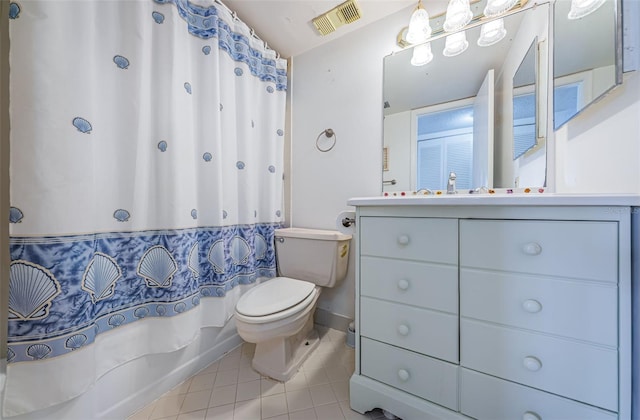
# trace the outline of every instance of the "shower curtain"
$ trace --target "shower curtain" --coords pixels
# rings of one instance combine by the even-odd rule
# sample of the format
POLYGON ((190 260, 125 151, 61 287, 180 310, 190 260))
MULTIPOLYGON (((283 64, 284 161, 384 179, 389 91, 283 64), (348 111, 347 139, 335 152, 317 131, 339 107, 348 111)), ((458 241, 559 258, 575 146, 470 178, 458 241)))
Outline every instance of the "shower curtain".
POLYGON ((43 1, 28 0, 10 3, 11 184, 10 237, 11 248, 8 361, 4 411, 5 417, 48 407, 82 394, 105 372, 144 354, 175 351, 196 339, 201 328, 226 324, 241 293, 253 284, 275 275, 274 230, 282 222, 283 137, 287 75, 285 62, 218 1, 157 0, 43 1))

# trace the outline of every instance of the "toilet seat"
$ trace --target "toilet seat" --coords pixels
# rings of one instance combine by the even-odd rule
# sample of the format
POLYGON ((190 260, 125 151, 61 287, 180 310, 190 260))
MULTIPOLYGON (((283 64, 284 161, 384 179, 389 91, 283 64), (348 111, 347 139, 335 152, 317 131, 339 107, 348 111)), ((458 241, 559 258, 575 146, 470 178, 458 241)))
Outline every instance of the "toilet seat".
POLYGON ((255 324, 276 321, 290 316, 302 310, 315 301, 318 291, 313 283, 285 277, 276 277, 251 289, 238 300, 235 312, 237 318, 245 322, 255 324))

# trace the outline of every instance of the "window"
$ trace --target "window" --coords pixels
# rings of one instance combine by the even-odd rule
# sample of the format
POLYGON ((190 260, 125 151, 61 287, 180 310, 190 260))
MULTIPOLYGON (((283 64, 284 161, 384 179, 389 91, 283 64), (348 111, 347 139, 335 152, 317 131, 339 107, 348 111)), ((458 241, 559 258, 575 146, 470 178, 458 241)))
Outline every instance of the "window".
POLYGON ((433 190, 445 189, 450 172, 456 172, 456 189, 467 189, 471 188, 473 152, 473 106, 465 106, 430 112, 426 110, 417 115, 417 190, 425 188, 433 190))

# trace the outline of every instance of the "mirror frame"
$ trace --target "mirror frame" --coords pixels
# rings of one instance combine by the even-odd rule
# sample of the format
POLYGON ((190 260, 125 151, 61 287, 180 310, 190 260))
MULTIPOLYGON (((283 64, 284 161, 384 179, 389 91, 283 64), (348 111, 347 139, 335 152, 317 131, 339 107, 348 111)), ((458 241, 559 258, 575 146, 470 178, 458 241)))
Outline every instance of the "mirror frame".
POLYGON ((615 79, 614 83, 597 96, 593 98, 575 113, 561 124, 556 127, 555 120, 555 98, 553 94, 555 87, 556 51, 555 47, 556 13, 557 15, 556 6, 559 0, 554 0, 552 10, 553 10, 550 25, 551 39, 554 39, 553 62, 550 71, 550 90, 552 94, 552 100, 553 106, 551 112, 551 122, 554 133, 586 110, 593 104, 597 102, 607 95, 612 90, 623 83, 623 74, 624 70, 623 55, 623 36, 622 13, 622 0, 610 0, 614 5, 614 14, 613 18, 614 24, 614 53, 615 79))
POLYGON ((512 137, 513 161, 523 156, 527 156, 540 147, 539 136, 540 138, 540 131, 541 111, 539 103, 540 93, 541 89, 540 78, 541 71, 540 66, 540 42, 536 36, 532 41, 528 50, 515 73, 513 77, 514 81, 519 71, 524 68, 525 61, 531 52, 533 60, 533 89, 524 89, 529 85, 525 85, 516 87, 514 82, 512 87, 512 110, 512 137), (525 150, 516 156, 515 153, 515 118, 513 114, 515 114, 515 101, 517 89, 528 90, 532 90, 534 95, 534 142, 525 150))

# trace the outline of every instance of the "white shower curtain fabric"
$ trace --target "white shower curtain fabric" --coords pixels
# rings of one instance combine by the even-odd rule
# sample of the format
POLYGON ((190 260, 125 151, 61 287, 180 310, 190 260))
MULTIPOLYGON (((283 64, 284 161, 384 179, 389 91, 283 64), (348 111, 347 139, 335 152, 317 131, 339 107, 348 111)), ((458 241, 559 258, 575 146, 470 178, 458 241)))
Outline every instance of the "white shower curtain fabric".
POLYGON ((11 416, 47 407, 80 395, 109 370, 145 354, 173 351, 193 342, 202 327, 226 325, 242 292, 257 282, 276 275, 273 231, 282 224, 283 137, 287 78, 286 64, 223 6, 215 1, 159 0, 43 1, 12 1, 9 10, 10 36, 11 198, 10 221, 11 248, 8 361, 4 416, 11 416))

